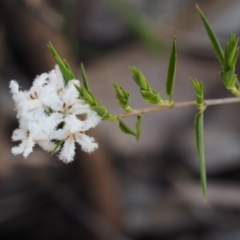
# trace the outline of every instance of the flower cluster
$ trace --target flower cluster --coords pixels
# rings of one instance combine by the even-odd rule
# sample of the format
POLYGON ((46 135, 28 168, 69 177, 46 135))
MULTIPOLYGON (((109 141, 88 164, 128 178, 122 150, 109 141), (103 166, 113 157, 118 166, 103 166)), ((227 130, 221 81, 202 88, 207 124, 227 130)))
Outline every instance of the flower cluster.
POLYGON ((17 117, 19 120, 19 128, 13 131, 12 141, 22 141, 19 145, 12 148, 12 153, 16 155, 22 153, 24 157, 27 157, 32 151, 35 144, 50 152, 54 152, 60 149, 59 159, 66 163, 73 161, 75 153, 75 141, 81 145, 82 150, 89 153, 94 151, 99 146, 92 137, 87 136, 84 132, 100 123, 101 119, 95 112, 91 110, 89 105, 79 98, 79 94, 75 86, 80 86, 80 82, 74 79, 65 84, 62 74, 58 66, 56 68, 48 73, 44 73, 36 77, 29 91, 20 91, 18 83, 13 80, 10 83, 10 90, 16 106, 17 113, 17 117))

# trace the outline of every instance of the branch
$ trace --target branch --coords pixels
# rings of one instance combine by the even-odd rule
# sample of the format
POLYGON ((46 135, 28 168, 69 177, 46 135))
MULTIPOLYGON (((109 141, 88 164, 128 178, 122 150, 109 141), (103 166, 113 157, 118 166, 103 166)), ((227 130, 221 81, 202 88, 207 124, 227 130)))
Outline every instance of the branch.
MULTIPOLYGON (((172 106, 157 106, 146 108, 138 109, 134 110, 130 113, 126 113, 117 115, 117 117, 122 118, 126 118, 131 116, 140 115, 141 115, 152 112, 159 111, 171 108, 175 108, 192 106, 196 106, 196 101, 188 101, 186 102, 182 102, 176 103, 172 106)), ((233 98, 215 99, 204 100, 204 104, 206 107, 208 106, 225 104, 238 103, 240 102, 240 98, 233 97, 233 98)))

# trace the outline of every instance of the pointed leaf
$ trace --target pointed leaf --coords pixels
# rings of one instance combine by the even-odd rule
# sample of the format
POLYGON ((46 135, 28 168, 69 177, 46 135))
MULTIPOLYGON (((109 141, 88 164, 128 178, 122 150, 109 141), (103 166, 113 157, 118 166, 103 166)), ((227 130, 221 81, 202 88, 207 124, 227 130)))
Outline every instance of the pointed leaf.
POLYGON ((80 96, 79 97, 89 104, 91 107, 94 106, 99 105, 99 104, 91 92, 87 90, 83 87, 80 87, 74 84, 75 87, 79 93, 80 96))
POLYGON ((86 73, 84 67, 84 66, 81 62, 81 72, 83 81, 83 85, 85 88, 86 89, 89 91, 90 90, 89 87, 87 78, 86 73))
POLYGON ((133 135, 133 136, 137 137, 136 133, 129 127, 119 118, 118 119, 119 123, 119 127, 121 131, 127 134, 133 135))
POLYGON ((117 120, 116 119, 116 117, 111 114, 106 108, 106 107, 99 105, 98 106, 94 106, 90 108, 97 113, 101 118, 102 116, 102 119, 113 121, 117 120))
POLYGON ((222 48, 216 36, 207 20, 205 16, 198 5, 196 5, 196 7, 200 15, 202 21, 204 25, 210 40, 217 56, 219 61, 220 61, 221 65, 224 66, 224 53, 222 48))
POLYGON ((66 83, 68 83, 70 80, 75 79, 74 75, 70 68, 70 67, 66 61, 67 60, 62 60, 55 49, 51 43, 52 42, 49 42, 48 47, 50 50, 61 71, 61 72, 66 83))
POLYGON ((173 97, 174 87, 175 83, 176 67, 177 52, 176 51, 176 42, 175 38, 174 38, 171 55, 169 61, 168 71, 166 85, 166 91, 169 96, 169 101, 172 101, 173 97))
POLYGON ((62 140, 58 141, 58 142, 55 147, 51 153, 51 155, 55 154, 60 148, 64 141, 65 140, 62 140))
POLYGON ((196 116, 195 119, 195 129, 196 145, 199 158, 200 172, 202 189, 203 193, 204 201, 206 201, 207 197, 207 185, 206 170, 205 161, 204 142, 203 123, 203 112, 199 112, 196 116))

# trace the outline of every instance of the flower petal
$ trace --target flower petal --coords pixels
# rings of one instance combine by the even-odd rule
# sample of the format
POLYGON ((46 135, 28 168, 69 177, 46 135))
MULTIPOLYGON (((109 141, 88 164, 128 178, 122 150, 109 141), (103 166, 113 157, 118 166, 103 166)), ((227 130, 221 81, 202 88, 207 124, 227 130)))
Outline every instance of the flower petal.
POLYGON ((64 144, 59 155, 59 159, 63 161, 64 163, 68 163, 74 160, 75 150, 75 143, 74 139, 70 136, 64 143, 64 144))
POLYGON ((94 151, 98 148, 98 145, 95 141, 94 143, 95 139, 92 137, 90 137, 84 134, 80 134, 80 132, 77 136, 77 139, 76 139, 79 144, 80 144, 83 151, 90 153, 94 151))

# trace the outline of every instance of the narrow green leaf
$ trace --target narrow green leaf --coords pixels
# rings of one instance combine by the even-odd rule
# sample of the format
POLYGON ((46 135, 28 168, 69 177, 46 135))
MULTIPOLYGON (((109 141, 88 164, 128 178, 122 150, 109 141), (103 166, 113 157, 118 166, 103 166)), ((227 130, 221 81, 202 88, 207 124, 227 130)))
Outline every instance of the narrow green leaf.
POLYGON ((55 147, 51 153, 51 155, 55 154, 60 148, 63 143, 65 140, 62 140, 58 141, 58 142, 55 147))
POLYGON ((218 59, 223 67, 224 67, 224 53, 222 48, 218 40, 209 23, 205 16, 198 5, 196 5, 196 7, 200 15, 202 21, 204 25, 208 35, 213 47, 218 58, 218 59))
POLYGON ((200 112, 196 115, 195 120, 195 129, 196 145, 199 158, 200 172, 202 189, 203 193, 204 201, 206 201, 207 197, 207 183, 206 172, 205 159, 204 146, 204 142, 203 123, 203 112, 200 112))
POLYGON ((136 137, 138 141, 140 137, 142 132, 142 115, 137 115, 136 130, 136 137))
POLYGON ((89 91, 90 91, 87 78, 86 73, 84 67, 84 66, 81 62, 81 72, 83 81, 83 85, 85 88, 86 89, 89 91))
POLYGON ((232 68, 235 67, 237 58, 238 56, 238 44, 239 38, 237 38, 235 34, 231 34, 231 35, 225 47, 224 52, 224 71, 228 71, 232 68))
POLYGON ((234 57, 233 55, 232 65, 235 66, 236 66, 236 65, 238 58, 239 50, 239 46, 236 51, 234 57))
POLYGON ((116 117, 111 114, 106 108, 106 107, 99 105, 98 106, 94 106, 90 108, 94 111, 103 119, 111 121, 115 121, 116 119, 116 117))
POLYGON ((85 89, 84 87, 80 86, 80 87, 74 84, 75 87, 79 93, 79 98, 83 99, 86 103, 88 103, 91 107, 99 105, 99 104, 91 92, 85 89))
POLYGON ((70 66, 66 60, 64 59, 63 58, 63 62, 66 68, 67 68, 71 75, 71 80, 75 78, 72 71, 70 66))
POLYGON ((69 65, 66 61, 67 60, 62 60, 55 49, 51 43, 52 42, 49 42, 48 47, 50 50, 62 73, 64 79, 67 84, 70 80, 75 79, 74 75, 69 65))
POLYGON ((169 61, 168 71, 166 85, 166 91, 169 96, 169 101, 172 101, 173 97, 175 81, 176 69, 177 52, 176 49, 176 40, 175 37, 173 42, 172 49, 172 50, 169 61))
POLYGON ((118 119, 119 123, 119 127, 121 131, 127 134, 133 135, 133 136, 137 137, 136 133, 129 127, 119 118, 118 119))
POLYGON ((98 115, 102 117, 105 116, 107 116, 105 115, 109 112, 108 111, 105 107, 101 106, 93 106, 91 109, 98 113, 98 115))

